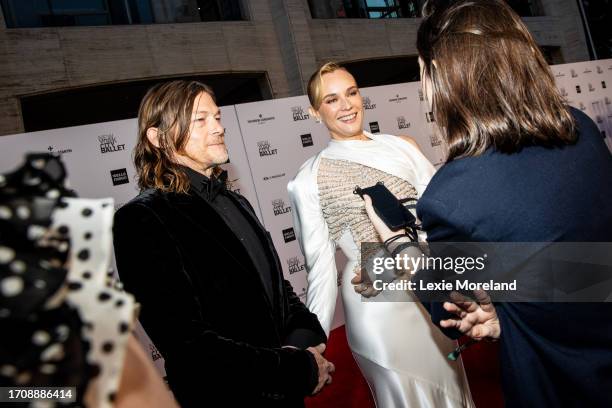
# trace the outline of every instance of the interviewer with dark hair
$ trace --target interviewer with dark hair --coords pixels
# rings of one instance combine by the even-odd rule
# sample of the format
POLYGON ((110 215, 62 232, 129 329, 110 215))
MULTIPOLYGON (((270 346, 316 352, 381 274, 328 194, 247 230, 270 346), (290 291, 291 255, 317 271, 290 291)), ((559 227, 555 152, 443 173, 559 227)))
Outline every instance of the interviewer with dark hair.
MULTIPOLYGON (((433 111, 438 128, 449 146, 448 160, 434 176, 418 203, 417 212, 430 242, 612 242, 612 158, 594 122, 582 112, 568 106, 557 90, 552 73, 533 38, 522 21, 505 2, 497 0, 428 1, 417 38, 422 84, 433 111)), ((433 320, 448 335, 455 338, 465 334, 477 340, 488 338, 499 339, 502 380, 506 407, 611 407, 612 400, 612 303, 492 303, 481 293, 480 302, 426 303, 433 320)), ((379 220, 368 203, 368 211, 383 240, 394 234, 379 220)), ((427 271, 420 271, 412 280, 424 279, 427 271)))

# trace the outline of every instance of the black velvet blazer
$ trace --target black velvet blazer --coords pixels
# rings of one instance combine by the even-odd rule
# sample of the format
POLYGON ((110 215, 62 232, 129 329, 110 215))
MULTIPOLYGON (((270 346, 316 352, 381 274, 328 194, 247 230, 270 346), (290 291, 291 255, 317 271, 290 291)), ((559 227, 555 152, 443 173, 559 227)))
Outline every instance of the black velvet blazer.
POLYGON ((310 352, 282 346, 291 345, 303 348, 325 342, 326 337, 315 315, 310 313, 294 292, 289 282, 283 279, 281 266, 269 234, 259 222, 247 200, 232 192, 226 192, 247 215, 276 266, 273 281, 274 297, 268 294, 243 245, 212 207, 194 192, 187 194, 164 193, 157 190, 146 190, 116 212, 114 227, 114 245, 119 275, 127 291, 131 292, 142 306, 139 320, 165 359, 168 384, 182 407, 264 406, 269 407, 303 407, 303 397, 310 394, 316 385, 318 376, 317 364, 310 352))

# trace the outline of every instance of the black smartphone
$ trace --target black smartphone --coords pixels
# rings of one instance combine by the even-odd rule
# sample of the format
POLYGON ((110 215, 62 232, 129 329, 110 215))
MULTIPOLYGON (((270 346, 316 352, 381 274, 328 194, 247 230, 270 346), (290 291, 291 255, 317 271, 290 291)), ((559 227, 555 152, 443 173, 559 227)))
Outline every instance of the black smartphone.
POLYGON ((366 194, 371 198, 374 210, 378 215, 393 232, 408 227, 413 227, 416 222, 415 217, 402 204, 386 187, 381 181, 373 186, 365 188, 356 187, 353 193, 360 195, 363 199, 363 195, 366 194))

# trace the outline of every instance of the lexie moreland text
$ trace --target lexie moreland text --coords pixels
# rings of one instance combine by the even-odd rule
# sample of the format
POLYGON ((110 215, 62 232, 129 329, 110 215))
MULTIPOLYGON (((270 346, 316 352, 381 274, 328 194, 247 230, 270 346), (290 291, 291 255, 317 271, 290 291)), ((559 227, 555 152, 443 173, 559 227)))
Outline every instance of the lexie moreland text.
POLYGON ((384 282, 381 280, 376 280, 372 283, 375 290, 382 291, 386 290, 393 291, 404 291, 408 290, 413 291, 417 290, 424 291, 455 291, 468 290, 472 291, 476 290, 493 291, 516 291, 517 285, 516 280, 509 282, 495 282, 491 280, 487 282, 472 282, 468 280, 461 280, 447 281, 443 280, 438 282, 427 282, 421 281, 413 282, 409 280, 402 280, 390 282, 384 282))

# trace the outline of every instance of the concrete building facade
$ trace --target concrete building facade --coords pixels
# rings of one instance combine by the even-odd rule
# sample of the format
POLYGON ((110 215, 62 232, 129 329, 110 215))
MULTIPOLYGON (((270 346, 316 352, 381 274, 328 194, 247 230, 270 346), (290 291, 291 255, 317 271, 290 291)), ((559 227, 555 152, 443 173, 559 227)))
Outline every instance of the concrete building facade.
MULTIPOLYGON (((179 6, 188 11, 198 6, 194 0, 153 0, 157 13, 173 23, 157 24, 17 28, 8 28, 4 13, 0 15, 0 135, 24 132, 21 101, 24 97, 92 86, 150 79, 225 73, 260 73, 265 75, 263 95, 275 98, 304 94, 307 80, 320 63, 329 60, 342 62, 416 55, 415 39, 420 18, 388 18, 384 19, 340 18, 325 19, 312 17, 313 0, 241 0, 240 5, 244 21, 221 21, 197 22, 168 15, 179 6)), ((540 45, 558 50, 557 62, 572 62, 588 60, 589 56, 576 0, 540 0, 542 16, 523 18, 540 45)))

